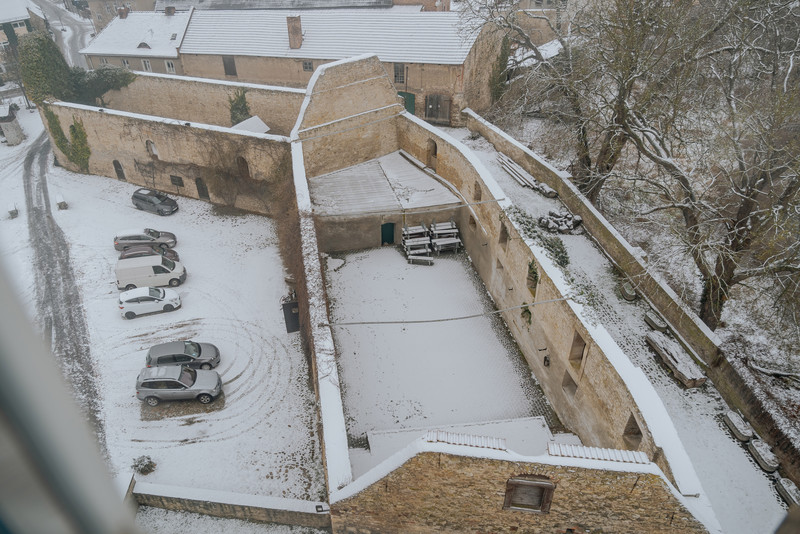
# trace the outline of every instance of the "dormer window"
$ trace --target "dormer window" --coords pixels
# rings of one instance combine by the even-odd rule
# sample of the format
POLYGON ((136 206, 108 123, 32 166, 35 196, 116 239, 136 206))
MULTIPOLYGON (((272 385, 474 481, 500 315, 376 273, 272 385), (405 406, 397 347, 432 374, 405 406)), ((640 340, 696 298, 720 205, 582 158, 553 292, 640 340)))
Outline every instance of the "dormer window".
POLYGON ((151 48, 146 42, 142 42, 136 47, 139 48, 144 48, 149 49, 151 48))
POLYGON ((171 40, 176 40, 177 36, 177 33, 172 33, 174 34, 171 34, 170 40, 173 41, 171 40))

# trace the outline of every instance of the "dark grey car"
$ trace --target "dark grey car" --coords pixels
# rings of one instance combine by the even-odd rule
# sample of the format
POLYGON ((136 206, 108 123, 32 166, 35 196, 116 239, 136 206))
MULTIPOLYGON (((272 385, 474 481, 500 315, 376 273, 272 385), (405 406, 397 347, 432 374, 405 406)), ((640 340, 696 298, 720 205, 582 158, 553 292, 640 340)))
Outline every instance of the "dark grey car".
POLYGON ((220 395, 222 385, 220 376, 216 371, 206 370, 197 370, 184 366, 164 366, 143 369, 137 377, 136 386, 136 397, 151 406, 157 406, 161 401, 195 399, 206 405, 220 395))
POLYGON ((165 249, 174 247, 177 243, 176 237, 173 233, 155 230, 150 228, 139 229, 120 232, 114 237, 114 245, 115 249, 120 251, 135 245, 155 245, 165 249))
POLYGON ((176 341, 155 345, 149 349, 146 358, 146 367, 152 367, 170 365, 182 365, 207 370, 216 367, 220 361, 220 352, 215 345, 208 343, 201 343, 188 340, 184 341, 176 341))
POLYGON ((161 255, 173 261, 180 261, 179 255, 174 249, 166 248, 166 249, 156 245, 135 245, 124 249, 118 259, 122 259, 156 255, 161 255))
POLYGON ((135 191, 132 196, 132 202, 136 208, 161 215, 169 215, 178 210, 178 206, 175 200, 160 192, 155 190, 144 188, 140 188, 135 191))

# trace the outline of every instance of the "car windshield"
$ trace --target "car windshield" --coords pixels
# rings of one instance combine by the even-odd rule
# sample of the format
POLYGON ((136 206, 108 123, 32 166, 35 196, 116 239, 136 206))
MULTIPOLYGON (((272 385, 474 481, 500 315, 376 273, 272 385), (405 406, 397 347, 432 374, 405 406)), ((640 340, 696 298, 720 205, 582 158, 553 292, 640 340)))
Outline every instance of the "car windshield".
POLYGON ((157 231, 153 229, 148 229, 150 228, 146 229, 145 228, 145 233, 148 235, 153 238, 157 238, 160 236, 160 232, 157 231))
POLYGON ((167 258, 162 256, 162 265, 172 271, 175 269, 175 263, 171 260, 167 258))
POLYGON ((155 195, 153 197, 153 203, 156 204, 162 203, 165 199, 166 197, 155 195))
POLYGON ((184 341, 184 354, 194 357, 198 357, 201 351, 199 344, 191 341, 184 341))
POLYGON ((178 380, 187 387, 191 387, 195 383, 196 377, 196 371, 187 367, 182 368, 180 376, 178 380))
POLYGON ((149 296, 160 299, 163 298, 164 293, 162 289, 153 287, 149 287, 149 296))

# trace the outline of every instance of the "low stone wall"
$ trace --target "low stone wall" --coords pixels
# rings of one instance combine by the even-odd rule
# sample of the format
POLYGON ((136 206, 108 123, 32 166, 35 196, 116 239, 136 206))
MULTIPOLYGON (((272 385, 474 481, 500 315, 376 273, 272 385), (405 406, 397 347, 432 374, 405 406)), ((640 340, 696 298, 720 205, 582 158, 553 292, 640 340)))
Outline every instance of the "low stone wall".
POLYGON ((763 439, 773 446, 787 475, 796 482, 800 482, 800 447, 792 437, 788 422, 780 416, 781 410, 773 401, 754 389, 753 379, 743 377, 749 370, 738 368, 724 358, 717 338, 691 309, 682 304, 679 297, 665 284, 648 272, 647 267, 628 243, 583 196, 570 180, 570 175, 554 168, 540 159, 531 151, 483 119, 472 110, 465 110, 469 130, 480 134, 499 151, 509 156, 535 178, 556 190, 561 200, 573 214, 580 215, 587 230, 605 253, 629 278, 639 292, 666 320, 683 343, 700 357, 707 373, 728 404, 741 411, 763 439))
POLYGON ((133 497, 139 506, 147 506, 176 511, 190 512, 224 518, 302 526, 314 528, 331 528, 331 522, 327 503, 228 493, 167 486, 137 482, 133 489, 133 497))

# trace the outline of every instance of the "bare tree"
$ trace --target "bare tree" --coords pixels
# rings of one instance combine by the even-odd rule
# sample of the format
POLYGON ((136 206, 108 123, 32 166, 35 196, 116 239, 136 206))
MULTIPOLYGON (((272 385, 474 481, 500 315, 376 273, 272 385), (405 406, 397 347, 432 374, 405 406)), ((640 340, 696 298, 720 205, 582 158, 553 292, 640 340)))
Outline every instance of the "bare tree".
POLYGON ((800 49, 800 11, 795 1, 768 1, 740 3, 731 11, 733 15, 715 38, 716 51, 696 60, 697 70, 682 86, 664 86, 658 108, 630 111, 622 128, 639 152, 656 166, 657 172, 643 179, 655 190, 653 211, 673 210, 681 215, 683 241, 703 280, 699 317, 711 328, 716 330, 731 287, 753 278, 800 273, 800 243, 798 239, 800 150, 800 97, 796 65, 800 49))

